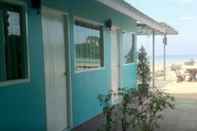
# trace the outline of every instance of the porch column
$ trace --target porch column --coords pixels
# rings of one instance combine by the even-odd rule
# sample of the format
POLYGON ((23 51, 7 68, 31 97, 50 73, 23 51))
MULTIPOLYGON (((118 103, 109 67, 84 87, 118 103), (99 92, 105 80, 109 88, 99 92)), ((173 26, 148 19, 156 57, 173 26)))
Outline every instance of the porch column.
POLYGON ((152 86, 155 87, 155 32, 153 29, 152 36, 152 86))
POLYGON ((166 80, 166 52, 167 40, 167 36, 168 35, 164 34, 163 42, 164 46, 163 51, 163 66, 164 76, 164 80, 166 80))

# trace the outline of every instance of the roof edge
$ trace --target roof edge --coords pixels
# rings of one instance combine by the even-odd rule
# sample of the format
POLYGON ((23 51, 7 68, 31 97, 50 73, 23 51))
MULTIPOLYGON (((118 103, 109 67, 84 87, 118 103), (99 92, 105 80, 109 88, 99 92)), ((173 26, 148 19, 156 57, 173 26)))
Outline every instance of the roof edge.
POLYGON ((164 23, 157 22, 157 21, 150 17, 145 14, 134 7, 128 3, 122 0, 121 1, 111 0, 95 0, 97 1, 123 14, 128 16, 137 21, 139 21, 144 24, 148 26, 150 28, 157 32, 165 34, 174 35, 178 34, 178 32, 170 26, 164 23))

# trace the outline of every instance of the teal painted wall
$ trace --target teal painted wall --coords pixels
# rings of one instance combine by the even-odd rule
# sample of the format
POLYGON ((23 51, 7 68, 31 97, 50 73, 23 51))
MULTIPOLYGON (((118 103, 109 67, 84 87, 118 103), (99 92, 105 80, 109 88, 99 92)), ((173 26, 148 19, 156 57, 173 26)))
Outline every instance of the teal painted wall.
POLYGON ((110 90, 111 84, 110 77, 111 79, 110 62, 110 46, 111 48, 110 41, 110 32, 104 30, 104 67, 101 69, 90 71, 78 73, 74 71, 74 57, 75 53, 74 50, 74 46, 71 46, 71 50, 72 61, 72 90, 73 94, 72 98, 73 102, 73 120, 74 126, 77 126, 82 123, 88 120, 101 113, 102 109, 98 100, 97 97, 100 94, 105 94, 110 90))
MULTIPOLYGON (((99 22, 104 23, 107 19, 111 18, 114 25, 118 26, 125 31, 130 31, 135 32, 136 28, 135 21, 126 16, 123 16, 122 14, 104 6, 94 0, 74 0, 70 1, 66 0, 43 0, 44 5, 52 8, 61 10, 69 13, 70 22, 69 27, 70 30, 69 47, 71 59, 71 72, 72 96, 73 120, 74 126, 77 126, 85 121, 90 119, 95 116, 101 112, 101 108, 97 99, 97 95, 105 93, 110 89, 111 85, 110 55, 111 43, 110 36, 110 32, 105 30, 104 33, 105 62, 105 66, 103 69, 81 73, 74 73, 74 59, 75 51, 74 53, 73 34, 73 16, 79 16, 90 20, 99 22)), ((30 58, 30 67, 31 81, 26 83, 0 87, 0 130, 11 131, 15 129, 22 131, 45 131, 46 129, 45 103, 44 84, 43 45, 42 39, 41 16, 31 9, 28 9, 28 42, 30 58)), ((135 79, 135 66, 129 66, 123 68, 123 76, 124 81, 121 83, 125 86, 133 86, 135 79), (132 79, 131 81, 130 76, 132 79)))
POLYGON ((130 31, 135 32, 137 29, 135 20, 134 20, 127 16, 122 15, 122 14, 107 7, 102 4, 99 3, 94 0, 83 0, 83 2, 80 0, 74 0, 70 1, 66 0, 55 0, 57 1, 51 0, 43 0, 44 5, 48 6, 49 7, 61 10, 66 12, 74 16, 78 16, 84 18, 94 21, 98 22, 103 23, 108 19, 111 18, 113 22, 113 25, 120 27, 122 29, 124 29, 124 31, 130 31))
MULTIPOLYGON (((80 73, 75 73, 74 68, 74 59, 75 51, 74 53, 73 34, 73 16, 78 16, 83 18, 101 23, 104 23, 107 19, 111 18, 113 22, 113 25, 118 26, 125 31, 129 31, 136 32, 136 25, 134 20, 122 15, 122 14, 104 6, 94 0, 83 0, 83 2, 80 0, 67 1, 63 0, 54 1, 52 0, 45 0, 43 3, 49 7, 59 9, 69 13, 70 23, 71 39, 70 37, 71 65, 72 93, 73 116, 73 120, 74 126, 77 126, 85 121, 90 119, 95 116, 101 112, 101 108, 97 99, 98 95, 105 92, 110 89, 111 85, 111 80, 110 73, 111 75, 110 62, 110 51, 111 47, 110 38, 110 32, 104 32, 105 62, 105 68, 100 70, 91 71, 80 73)), ((132 66, 124 69, 124 78, 127 78, 122 82, 126 86, 133 86, 135 75, 133 71, 136 68, 132 66), (133 77, 131 81, 128 77, 126 76, 133 77)))
POLYGON ((122 68, 122 75, 121 86, 124 88, 136 88, 136 83, 137 79, 136 72, 137 65, 135 64, 130 64, 126 65, 123 65, 122 68))
MULTIPOLYGON (((97 99, 97 95, 106 93, 111 87, 111 80, 110 53, 111 47, 110 32, 105 31, 104 34, 105 61, 105 67, 99 70, 77 73, 74 70, 74 56, 75 56, 73 40, 73 17, 76 16, 80 17, 103 24, 107 19, 111 18, 113 22, 113 25, 120 27, 122 30, 127 31, 136 32, 136 22, 132 19, 126 16, 125 16, 118 12, 106 7, 99 3, 94 0, 83 0, 83 2, 80 0, 71 0, 73 1, 60 0, 56 1, 52 0, 44 0, 44 4, 49 7, 58 9, 67 12, 70 19, 69 24, 70 22, 69 30, 70 28, 70 41, 69 45, 70 49, 71 62, 72 96, 72 101, 73 123, 75 127, 92 118, 98 114, 102 111, 97 99)), ((125 86, 134 87, 135 76, 134 72, 135 68, 134 66, 130 66, 130 67, 123 69, 124 73, 124 79, 123 83, 125 86), (129 76, 129 78, 125 77, 129 76)))
POLYGON ((40 15, 38 15, 36 11, 29 9, 28 12, 28 41, 27 43, 29 48, 30 64, 30 82, 26 82, 21 84, 16 84, 4 86, 0 85, 0 130, 3 131, 46 131, 45 116, 45 105, 44 88, 44 84, 43 61, 43 57, 42 36, 41 23, 41 19, 40 15))

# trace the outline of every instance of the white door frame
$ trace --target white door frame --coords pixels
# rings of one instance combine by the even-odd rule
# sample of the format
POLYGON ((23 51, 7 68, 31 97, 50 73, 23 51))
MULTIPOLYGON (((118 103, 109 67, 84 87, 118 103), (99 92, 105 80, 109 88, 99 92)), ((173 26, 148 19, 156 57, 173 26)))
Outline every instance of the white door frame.
MULTIPOLYGON (((71 82, 70 65, 70 60, 71 56, 70 58, 69 41, 70 43, 69 34, 70 36, 69 29, 69 22, 68 13, 58 10, 46 7, 47 6, 42 6, 42 12, 41 10, 42 17, 42 21, 43 19, 44 13, 51 13, 59 15, 63 15, 64 17, 65 23, 64 28, 65 26, 64 30, 65 38, 64 36, 65 40, 65 59, 66 57, 65 61, 66 65, 65 70, 67 71, 65 72, 66 78, 66 82, 67 98, 66 102, 67 104, 67 128, 63 131, 67 131, 69 130, 73 127, 72 118, 72 92, 70 86, 71 88, 71 82)), ((46 121, 47 119, 47 112, 46 114, 46 121)), ((44 43, 44 39, 43 37, 43 41, 44 43)), ((44 53, 43 53, 44 55, 46 54, 44 53)), ((44 49, 44 46, 43 47, 44 49)), ((45 66, 45 63, 44 64, 45 66)), ((45 79, 46 81, 46 78, 45 79)), ((45 88, 46 90, 46 87, 45 88)))
MULTIPOLYGON (((117 85, 119 89, 121 86, 121 37, 120 32, 121 32, 119 27, 117 27, 113 26, 111 32, 111 34, 112 36, 115 31, 117 39, 116 41, 117 43, 117 49, 118 57, 117 60, 118 58, 117 64, 118 62, 118 85, 117 85)), ((112 57, 111 55, 111 73, 112 74, 113 74, 113 70, 112 65, 113 67, 112 59, 113 61, 112 57)), ((113 80, 113 76, 111 76, 111 84, 113 80)), ((111 45, 111 54, 112 55, 112 46, 114 45, 111 45)), ((111 87, 113 90, 113 86, 112 88, 113 84, 111 87)), ((112 41, 111 44, 113 44, 112 41)))

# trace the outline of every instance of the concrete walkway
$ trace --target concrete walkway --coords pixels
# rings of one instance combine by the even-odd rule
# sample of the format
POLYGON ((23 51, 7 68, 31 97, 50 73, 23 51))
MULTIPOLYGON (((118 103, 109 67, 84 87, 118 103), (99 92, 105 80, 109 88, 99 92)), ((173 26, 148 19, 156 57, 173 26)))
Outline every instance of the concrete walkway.
POLYGON ((176 94, 178 95, 174 95, 176 99, 176 106, 175 110, 173 110, 169 111, 169 110, 164 112, 164 120, 161 121, 161 128, 155 131, 197 131, 197 94, 176 94))

